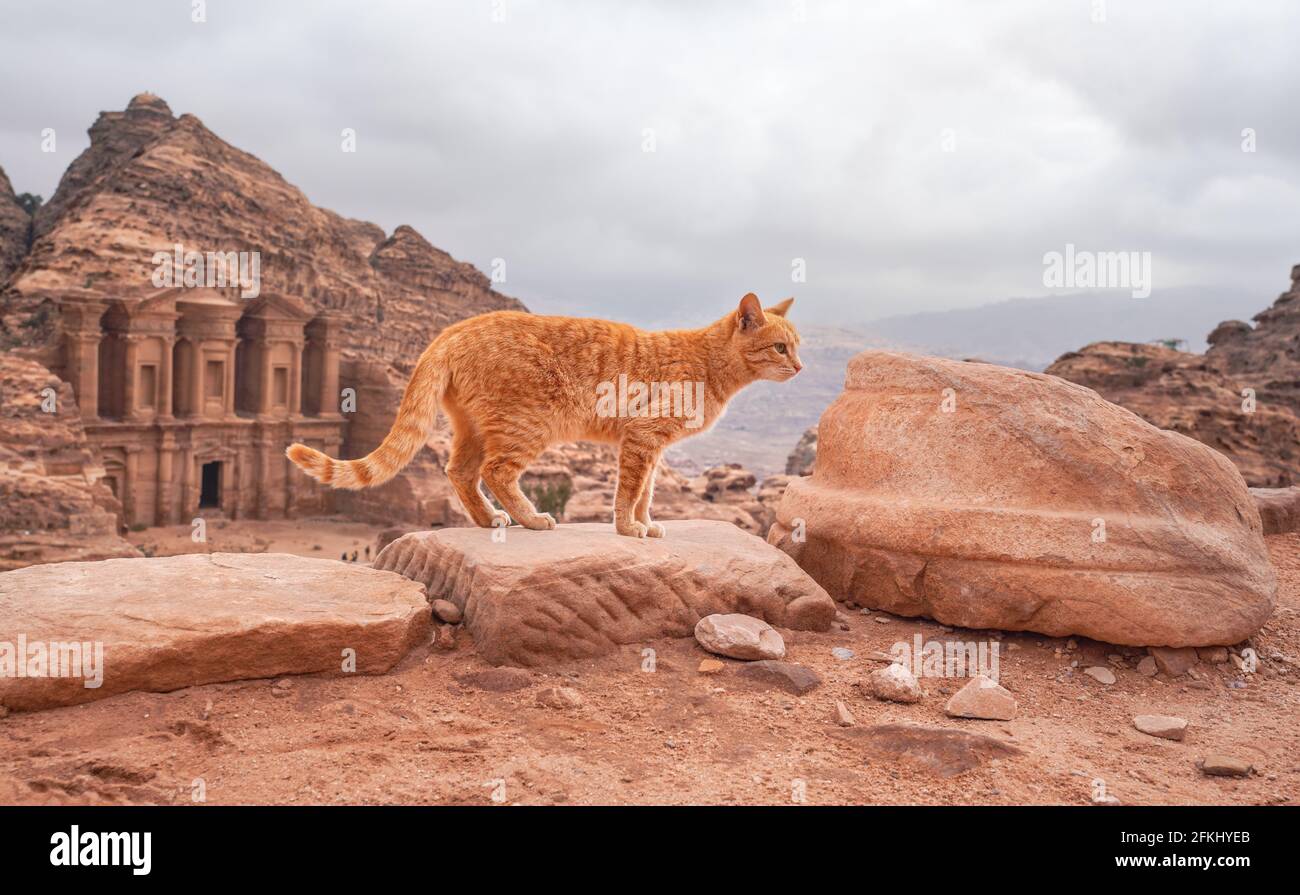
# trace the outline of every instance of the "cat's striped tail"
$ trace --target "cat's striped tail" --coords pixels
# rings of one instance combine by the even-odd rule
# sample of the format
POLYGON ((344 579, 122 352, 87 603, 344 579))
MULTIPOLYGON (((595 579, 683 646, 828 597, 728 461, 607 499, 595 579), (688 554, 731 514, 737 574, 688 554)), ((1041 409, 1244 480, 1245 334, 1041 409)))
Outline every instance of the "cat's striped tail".
POLYGON ((313 478, 334 488, 354 490, 377 486, 387 482, 409 463, 426 443, 433 431, 446 381, 445 361, 441 351, 435 352, 432 343, 422 355, 405 390, 399 410, 390 431, 379 446, 365 457, 353 460, 338 460, 303 444, 295 443, 286 450, 286 456, 313 478))

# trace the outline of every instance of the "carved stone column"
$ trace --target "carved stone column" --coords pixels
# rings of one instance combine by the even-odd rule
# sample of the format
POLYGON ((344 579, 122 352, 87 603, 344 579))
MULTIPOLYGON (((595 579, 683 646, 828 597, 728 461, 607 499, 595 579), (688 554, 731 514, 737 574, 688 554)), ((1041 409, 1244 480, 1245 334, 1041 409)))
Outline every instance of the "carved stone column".
POLYGON ((126 455, 126 459, 124 475, 125 481, 121 499, 124 514, 128 527, 141 521, 137 515, 137 502, 136 498, 138 482, 138 472, 140 447, 135 445, 129 445, 124 448, 126 455))
POLYGON ((137 394, 138 360, 139 344, 143 338, 141 334, 127 333, 122 336, 125 343, 125 366, 123 374, 123 394, 124 406, 122 410, 122 417, 125 421, 138 419, 137 394))
POLYGON ((304 345, 303 341, 294 341, 290 343, 292 347, 292 362, 289 373, 289 382, 288 411, 291 416, 299 416, 302 412, 301 393, 302 371, 302 364, 304 345))
POLYGON ((235 401, 236 373, 235 368, 237 339, 231 339, 225 343, 226 349, 224 367, 225 380, 223 404, 223 416, 230 417, 235 416, 235 401))
POLYGON ((160 366, 159 387, 161 391, 156 404, 160 421, 169 422, 173 419, 174 410, 173 405, 173 360, 176 337, 170 335, 162 337, 162 346, 163 356, 160 366))
POLYGON ((156 524, 161 525, 175 524, 175 513, 172 503, 173 493, 174 459, 177 449, 173 436, 169 433, 164 435, 159 445, 156 490, 156 524))
POLYGON ((191 337, 191 377, 190 381, 191 391, 191 416, 202 417, 204 408, 204 342, 200 339, 191 337))

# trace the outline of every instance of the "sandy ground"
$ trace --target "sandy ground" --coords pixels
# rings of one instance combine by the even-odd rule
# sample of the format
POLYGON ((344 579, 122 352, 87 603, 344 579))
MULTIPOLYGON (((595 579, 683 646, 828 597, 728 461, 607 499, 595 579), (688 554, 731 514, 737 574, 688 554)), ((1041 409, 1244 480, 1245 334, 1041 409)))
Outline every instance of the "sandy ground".
MULTIPOLYGON (((849 630, 820 634, 786 632, 790 659, 817 669, 825 683, 801 697, 769 690, 736 674, 736 662, 714 676, 696 671, 704 654, 692 639, 657 641, 654 671, 643 670, 642 646, 596 660, 532 673, 524 689, 497 693, 482 687, 520 672, 490 672, 463 632, 450 652, 418 647, 390 674, 374 677, 300 676, 279 696, 268 680, 202 686, 166 694, 129 694, 78 707, 10 716, 0 721, 0 801, 7 803, 193 803, 199 793, 209 803, 417 803, 421 804, 760 803, 1089 804, 1098 780, 1125 805, 1178 803, 1299 804, 1300 797, 1300 534, 1269 538, 1281 581, 1279 609, 1253 642, 1261 657, 1259 673, 1244 676, 1231 665, 1198 665, 1201 682, 1148 679, 1133 669, 1141 652, 1129 650, 1109 687, 1077 671, 1125 651, 1097 643, 1008 633, 1002 639, 1002 680, 1020 702, 1012 722, 961 721, 943 715, 944 691, 963 682, 925 678, 926 699, 912 706, 878 702, 860 694, 856 684, 880 664, 867 656, 913 636, 973 640, 984 633, 946 630, 935 624, 845 610, 849 630), (954 729, 990 738, 897 748, 898 741, 871 728, 897 722, 954 729), (1151 738, 1133 729, 1131 717, 1140 713, 1176 714, 1192 722, 1182 743, 1151 738), (1195 763, 1209 752, 1229 753, 1255 763, 1255 772, 1245 779, 1206 778, 1195 763), (539 693, 559 685, 577 691, 583 703, 572 709, 539 705, 539 693), (855 727, 840 727, 834 718, 838 699, 857 717, 855 727), (841 662, 830 651, 839 645, 856 651, 855 658, 841 662)), ((321 540, 326 556, 344 548, 321 540)))

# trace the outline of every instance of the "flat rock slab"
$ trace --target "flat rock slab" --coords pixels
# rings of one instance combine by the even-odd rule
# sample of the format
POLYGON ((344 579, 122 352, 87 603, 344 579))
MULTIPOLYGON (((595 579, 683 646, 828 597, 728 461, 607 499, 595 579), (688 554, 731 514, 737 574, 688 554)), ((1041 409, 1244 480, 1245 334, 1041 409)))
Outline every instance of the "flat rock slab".
POLYGON ((803 695, 821 684, 822 680, 816 672, 804 665, 778 660, 760 660, 742 664, 736 673, 740 676, 757 682, 766 687, 775 687, 796 695, 803 695))
POLYGON ((835 615, 834 601, 789 556, 727 522, 694 520, 665 522, 666 537, 638 539, 618 535, 608 523, 561 524, 556 530, 453 528, 407 534, 381 551, 374 567, 394 571, 425 585, 430 599, 446 599, 460 608, 480 655, 493 664, 533 666, 597 656, 615 651, 621 645, 668 637, 690 637, 701 618, 717 613, 744 613, 780 627, 827 631, 835 615))
MULTIPOLYGON (((44 564, 0 574, 0 703, 11 709, 30 710, 82 703, 133 690, 163 692, 206 683, 343 670, 346 650, 354 650, 356 672, 385 673, 413 646, 429 636, 430 610, 421 586, 400 576, 336 561, 277 554, 214 554, 44 564), (30 671, 37 643, 52 657, 49 644, 81 644, 77 657, 86 659, 76 675, 52 676, 54 660, 48 659, 44 676, 15 676, 20 640, 24 645, 30 671), (102 681, 99 687, 84 686, 93 677, 94 644, 102 644, 102 681)), ((60 671, 70 671, 73 652, 64 651, 60 671)))
POLYGON ((1020 749, 993 737, 951 728, 937 728, 911 724, 885 724, 836 732, 841 736, 863 742, 868 753, 879 758, 905 761, 941 778, 952 777, 979 766, 990 760, 1014 757, 1023 754, 1020 749))

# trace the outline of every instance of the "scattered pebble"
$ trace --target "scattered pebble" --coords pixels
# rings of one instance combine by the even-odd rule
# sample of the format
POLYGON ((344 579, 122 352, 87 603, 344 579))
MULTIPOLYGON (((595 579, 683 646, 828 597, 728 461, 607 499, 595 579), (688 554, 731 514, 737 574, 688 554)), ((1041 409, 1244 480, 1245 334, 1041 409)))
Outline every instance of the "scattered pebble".
POLYGON ((1116 678, 1113 672, 1108 668, 1100 666, 1089 667, 1084 669, 1083 673, 1093 678, 1104 685, 1111 685, 1116 682, 1116 678))
POLYGON ((1157 715, 1138 715, 1133 718, 1133 724, 1139 731, 1151 736, 1176 741, 1183 741, 1189 721, 1181 717, 1157 715))
POLYGON ((944 710, 949 716, 989 720, 1000 720, 1009 721, 1014 719, 1017 711, 1017 703, 1013 695, 999 684, 984 676, 980 675, 975 677, 948 700, 944 710))
POLYGON ((901 664, 891 664, 883 668, 875 670, 866 679, 866 690, 877 699, 904 703, 915 703, 920 701, 923 695, 920 686, 912 672, 901 664))
POLYGON ((1158 672, 1158 667, 1154 658, 1150 656, 1146 656, 1139 661, 1137 665, 1137 672, 1146 677, 1154 677, 1158 672))
POLYGON ((460 608, 450 601, 443 599, 435 599, 432 604, 433 614, 441 621, 448 624, 457 624, 461 622, 463 618, 463 614, 460 608))
POLYGON ((724 670, 726 664, 716 659, 707 658, 700 661, 697 671, 702 674, 717 674, 724 670))
POLYGON ((1204 774, 1211 776, 1244 777, 1248 776, 1252 769, 1252 764, 1237 757, 1220 754, 1213 754, 1205 757, 1201 763, 1201 769, 1204 774))
POLYGON ((838 660, 845 661, 853 659, 855 657, 855 653, 851 649, 844 647, 836 647, 831 650, 832 656, 838 660))
POLYGON ((854 717, 846 706, 842 701, 836 701, 835 706, 837 724, 842 727, 851 727, 855 726, 856 722, 854 717))
POLYGON ((1165 647, 1149 647, 1148 652, 1154 659, 1159 670, 1171 676, 1176 677, 1185 673, 1195 666, 1199 660, 1196 649, 1192 647, 1173 648, 1165 647))
POLYGON ((716 613, 700 619, 695 628, 695 637, 702 647, 710 652, 732 658, 745 660, 782 659, 785 654, 785 643, 779 632, 766 622, 754 617, 737 613, 716 613))
POLYGON ((455 648, 455 626, 450 624, 444 624, 438 627, 433 646, 439 650, 447 651, 455 648))
POLYGON ((580 707, 583 703, 583 699, 577 690, 569 687, 552 687, 541 690, 537 695, 537 704, 546 707, 560 709, 570 709, 580 707))

